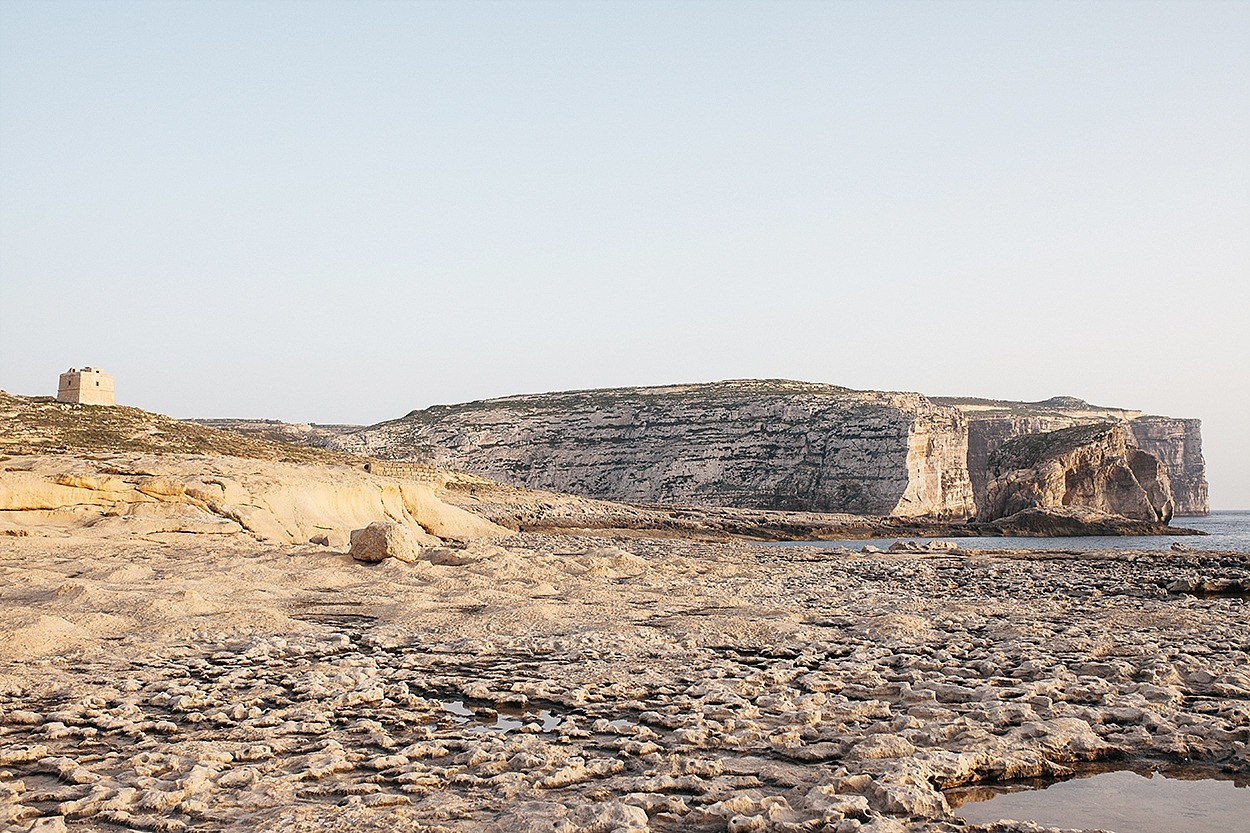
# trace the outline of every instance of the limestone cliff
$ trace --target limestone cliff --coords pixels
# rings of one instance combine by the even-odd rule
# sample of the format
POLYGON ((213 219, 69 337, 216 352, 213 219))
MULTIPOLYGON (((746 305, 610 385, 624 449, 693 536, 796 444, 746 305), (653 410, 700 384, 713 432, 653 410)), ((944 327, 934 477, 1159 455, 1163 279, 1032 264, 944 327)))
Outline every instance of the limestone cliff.
POLYGON ((997 449, 989 460, 986 499, 977 520, 990 521, 1027 510, 1060 507, 1080 507, 1137 520, 1166 523, 1172 516, 1174 507, 1167 471, 1159 459, 1137 447, 1127 426, 1116 423, 1089 424, 1014 438, 997 449))
POLYGON ((1179 419, 1148 415, 1131 420, 1128 425, 1138 446, 1159 459, 1167 470, 1178 515, 1205 515, 1209 513, 1208 486, 1205 475, 1205 464, 1202 452, 1201 423, 1199 419, 1179 419))
POLYGON ((968 398, 935 397, 934 402, 959 409, 968 420, 968 469, 977 507, 985 507, 990 457, 999 447, 1013 438, 1077 426, 1112 422, 1124 424, 1130 431, 1136 446, 1160 459, 1170 479, 1176 515, 1205 515, 1209 513, 1208 492, 1201 446, 1201 420, 1148 415, 1138 411, 1095 406, 1074 397, 1056 397, 1040 402, 1021 402, 968 398))
POLYGON ((415 411, 401 419, 335 437, 335 447, 382 458, 413 459, 472 472, 519 485, 622 501, 727 506, 905 516, 967 517, 975 511, 966 466, 967 421, 957 409, 939 406, 920 394, 855 391, 830 385, 783 381, 734 381, 694 385, 585 391, 511 397, 415 411))
POLYGON ((1160 459, 1171 483, 1177 514, 1207 514, 1208 504, 1199 420, 1144 415, 1139 411, 1101 407, 1067 396, 1031 403, 984 399, 929 398, 913 393, 860 392, 829 385, 781 381, 739 381, 708 384, 539 394, 428 408, 370 427, 289 425, 263 420, 207 420, 203 423, 269 441, 278 440, 463 469, 514 484, 605 499, 651 503, 960 518, 985 505, 990 456, 1009 439, 1076 426, 1111 422, 1126 425, 1136 446, 1160 459))

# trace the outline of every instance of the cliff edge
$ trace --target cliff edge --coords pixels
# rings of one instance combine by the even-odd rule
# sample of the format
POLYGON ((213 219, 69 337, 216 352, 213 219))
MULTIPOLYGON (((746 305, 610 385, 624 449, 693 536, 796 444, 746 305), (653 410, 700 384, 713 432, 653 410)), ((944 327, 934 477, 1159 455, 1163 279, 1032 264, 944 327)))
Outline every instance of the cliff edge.
POLYGON ((981 516, 987 500, 991 456, 1010 439, 1084 425, 1115 424, 1125 426, 1135 447, 1159 459, 1171 484, 1175 514, 1206 515, 1208 502, 1199 420, 1146 415, 1139 411, 1096 406, 1070 396, 1032 403, 968 398, 930 398, 917 393, 858 391, 831 385, 781 380, 740 380, 715 383, 580 391, 515 396, 415 410, 404 417, 353 431, 343 428, 318 440, 329 447, 384 458, 416 460, 471 472, 516 485, 618 501, 946 519, 981 516))
POLYGON ((340 449, 381 458, 416 459, 441 467, 461 469, 517 485, 617 501, 921 517, 962 518, 974 514, 974 504, 966 467, 968 423, 957 409, 939 406, 917 393, 868 392, 805 382, 748 380, 702 384, 581 391, 510 397, 417 410, 399 419, 335 437, 333 444, 340 449))

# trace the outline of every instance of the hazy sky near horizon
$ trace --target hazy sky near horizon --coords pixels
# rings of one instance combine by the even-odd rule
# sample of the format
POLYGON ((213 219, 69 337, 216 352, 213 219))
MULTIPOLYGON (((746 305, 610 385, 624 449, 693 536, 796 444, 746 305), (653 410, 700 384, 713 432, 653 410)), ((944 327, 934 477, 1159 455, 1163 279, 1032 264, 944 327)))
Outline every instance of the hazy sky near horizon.
POLYGON ((864 388, 1033 400, 1068 394, 1103 404, 1202 419, 1213 506, 1250 507, 1250 2, 369 2, 78 2, 0 1, 0 389, 48 396, 65 368, 93 364, 116 374, 119 402, 183 417, 262 417, 298 421, 374 423, 431 404, 535 391, 744 378, 794 378, 864 388))

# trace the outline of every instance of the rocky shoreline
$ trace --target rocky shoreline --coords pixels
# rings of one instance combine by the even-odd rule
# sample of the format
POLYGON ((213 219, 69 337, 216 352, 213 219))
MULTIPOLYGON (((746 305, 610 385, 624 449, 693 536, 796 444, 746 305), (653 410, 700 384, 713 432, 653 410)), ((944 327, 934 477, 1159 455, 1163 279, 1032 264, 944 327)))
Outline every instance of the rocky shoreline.
POLYGON ((858 540, 877 538, 1141 536, 1201 536, 1207 533, 1158 521, 1146 521, 1077 508, 1028 509, 990 522, 748 509, 728 507, 694 507, 618 503, 515 487, 459 473, 440 494, 441 498, 481 516, 502 527, 521 532, 666 537, 700 540, 809 541, 858 540))
POLYGON ((0 829, 8 831, 409 831, 416 833, 674 833, 681 831, 1037 833, 1034 824, 968 825, 955 816, 942 790, 1025 777, 1060 777, 1087 763, 1186 761, 1225 777, 1250 780, 1250 558, 1240 552, 1096 550, 964 550, 938 542, 901 544, 888 550, 752 544, 798 538, 1053 533, 1056 524, 1126 533, 1124 521, 1079 510, 1029 509, 989 526, 850 515, 632 505, 513 487, 463 473, 431 470, 407 478, 368 473, 361 460, 221 434, 130 409, 82 409, 17 402, 0 464, 0 829), (352 531, 378 524, 402 530, 412 552, 366 565, 347 552, 352 531))
POLYGON ((857 552, 806 547, 522 534, 500 542, 445 546, 426 561, 366 565, 324 548, 161 533, 131 539, 11 538, 0 542, 0 627, 11 635, 0 649, 0 823, 14 830, 81 830, 714 831, 1036 831, 1030 823, 968 826, 953 816, 942 789, 1003 779, 1061 775, 1086 762, 1185 761, 1250 780, 1249 564, 1245 554, 1208 552, 857 552))

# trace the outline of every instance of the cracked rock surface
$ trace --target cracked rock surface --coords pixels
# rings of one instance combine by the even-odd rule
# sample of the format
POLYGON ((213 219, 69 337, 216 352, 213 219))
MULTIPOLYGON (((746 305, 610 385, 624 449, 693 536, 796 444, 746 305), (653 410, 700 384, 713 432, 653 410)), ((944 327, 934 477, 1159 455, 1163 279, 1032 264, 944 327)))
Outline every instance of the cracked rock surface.
POLYGON ((941 789, 987 781, 1064 774, 1085 763, 1121 759, 1187 760, 1243 779, 1250 776, 1250 619, 1247 609, 1250 564, 1244 554, 1189 552, 966 553, 919 548, 872 554, 805 547, 520 535, 502 541, 423 550, 418 561, 366 564, 328 549, 206 535, 162 534, 134 538, 21 537, 0 542, 0 830, 313 831, 1026 831, 1032 824, 966 825, 954 816, 941 789))

